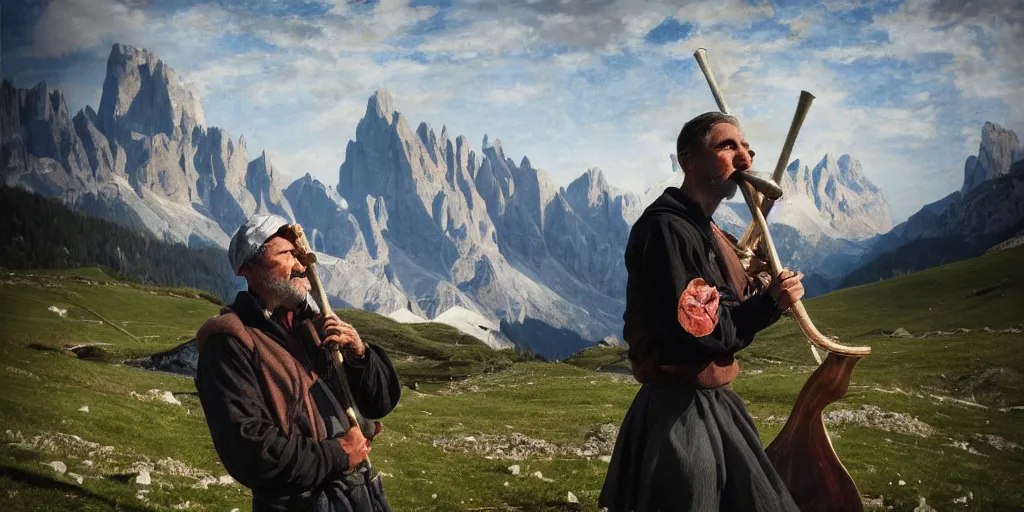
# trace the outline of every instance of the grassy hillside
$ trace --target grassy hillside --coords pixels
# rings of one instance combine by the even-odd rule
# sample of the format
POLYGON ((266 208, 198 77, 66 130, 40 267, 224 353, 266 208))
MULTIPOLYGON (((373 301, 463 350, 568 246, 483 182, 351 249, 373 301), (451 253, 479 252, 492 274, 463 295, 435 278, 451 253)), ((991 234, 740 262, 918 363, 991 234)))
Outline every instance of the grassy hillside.
MULTIPOLYGON (((2 313, 0 394, 0 510, 166 510, 188 504, 190 510, 247 510, 249 491, 228 480, 213 451, 191 379, 128 367, 119 362, 168 349, 186 341, 219 306, 192 291, 152 288, 117 281, 97 271, 7 272, 0 277, 0 300, 7 306, 2 313), (83 359, 67 348, 86 343, 104 343, 97 358, 79 349, 83 359), (153 482, 142 495, 133 474, 148 467, 153 482), (181 406, 154 399, 169 390, 181 406), (57 460, 67 467, 63 475, 47 465, 57 460)), ((924 501, 939 510, 1018 510, 1024 507, 1024 493, 1017 484, 1024 469, 1024 336, 1014 327, 1022 322, 1019 305, 1024 302, 1024 246, 916 274, 834 292, 805 302, 817 328, 847 344, 870 345, 874 352, 857 365, 847 397, 826 410, 834 447, 874 510, 912 511, 924 501), (910 339, 885 335, 900 327, 911 333, 910 339)), ((594 510, 617 426, 637 389, 620 348, 589 349, 562 363, 518 362, 514 354, 492 352, 476 340, 441 325, 405 325, 362 311, 338 310, 367 339, 385 346, 401 371, 403 384, 421 383, 417 392, 405 387, 402 403, 384 422, 384 431, 370 456, 381 473, 395 510, 567 510, 571 492, 583 510, 594 510)), ((767 330, 741 356, 742 374, 733 387, 748 403, 766 445, 778 433, 799 390, 816 364, 794 321, 786 318, 767 330)))

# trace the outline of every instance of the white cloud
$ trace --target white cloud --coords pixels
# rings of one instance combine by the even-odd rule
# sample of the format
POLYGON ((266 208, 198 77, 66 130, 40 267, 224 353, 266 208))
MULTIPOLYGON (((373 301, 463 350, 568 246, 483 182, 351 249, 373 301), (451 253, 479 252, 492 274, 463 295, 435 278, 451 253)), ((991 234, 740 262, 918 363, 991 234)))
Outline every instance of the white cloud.
POLYGON ((678 20, 698 22, 703 24, 711 20, 717 23, 747 24, 755 19, 770 18, 774 17, 774 10, 771 5, 766 3, 759 5, 752 5, 744 0, 722 0, 720 1, 694 2, 679 8, 674 15, 678 20))
POLYGON ((499 104, 522 104, 535 99, 546 92, 546 88, 538 84, 528 84, 518 83, 510 87, 504 88, 491 88, 487 96, 489 100, 499 104))

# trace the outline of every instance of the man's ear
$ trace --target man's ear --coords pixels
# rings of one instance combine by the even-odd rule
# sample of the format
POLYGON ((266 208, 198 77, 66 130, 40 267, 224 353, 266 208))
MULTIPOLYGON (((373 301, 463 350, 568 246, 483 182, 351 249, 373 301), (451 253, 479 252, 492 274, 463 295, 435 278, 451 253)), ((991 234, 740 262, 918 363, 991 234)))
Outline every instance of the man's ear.
POLYGON ((238 275, 248 279, 254 276, 256 270, 250 261, 241 266, 238 272, 238 275))
POLYGON ((677 154, 677 161, 684 176, 688 171, 693 169, 694 162, 693 157, 689 155, 677 154))

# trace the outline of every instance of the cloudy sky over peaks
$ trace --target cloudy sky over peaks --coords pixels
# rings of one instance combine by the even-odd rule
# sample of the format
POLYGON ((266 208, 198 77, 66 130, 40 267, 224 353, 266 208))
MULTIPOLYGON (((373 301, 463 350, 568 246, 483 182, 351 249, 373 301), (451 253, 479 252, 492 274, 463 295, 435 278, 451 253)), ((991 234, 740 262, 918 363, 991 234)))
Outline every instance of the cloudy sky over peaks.
POLYGON ((611 185, 637 192, 668 176, 675 138, 685 120, 717 107, 692 55, 699 46, 708 49, 713 69, 731 108, 741 118, 761 171, 772 171, 802 89, 816 96, 792 156, 813 165, 826 154, 849 154, 861 162, 864 174, 885 191, 897 222, 961 186, 965 158, 977 153, 982 125, 987 121, 1024 133, 1024 4, 1016 0, 795 1, 481 0, 308 0, 58 0, 2 4, 2 73, 24 88, 43 80, 65 92, 71 111, 98 104, 108 54, 114 41, 151 50, 200 91, 208 125, 225 127, 234 138, 244 134, 252 159, 264 149, 289 181, 307 172, 333 186, 347 146, 374 90, 386 87, 413 130, 423 120, 438 132, 446 125, 452 138, 464 134, 478 152, 484 135, 501 140, 506 154, 517 162, 525 155, 562 187, 591 167, 601 167, 611 185))

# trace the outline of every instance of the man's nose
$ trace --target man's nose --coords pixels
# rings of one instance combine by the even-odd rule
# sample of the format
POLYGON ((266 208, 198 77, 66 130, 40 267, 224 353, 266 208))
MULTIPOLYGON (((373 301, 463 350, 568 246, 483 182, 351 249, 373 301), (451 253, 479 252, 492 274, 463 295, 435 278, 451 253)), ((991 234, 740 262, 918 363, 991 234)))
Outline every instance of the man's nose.
POLYGON ((752 164, 752 156, 748 149, 741 146, 737 154, 736 160, 734 164, 737 170, 746 171, 752 164))

